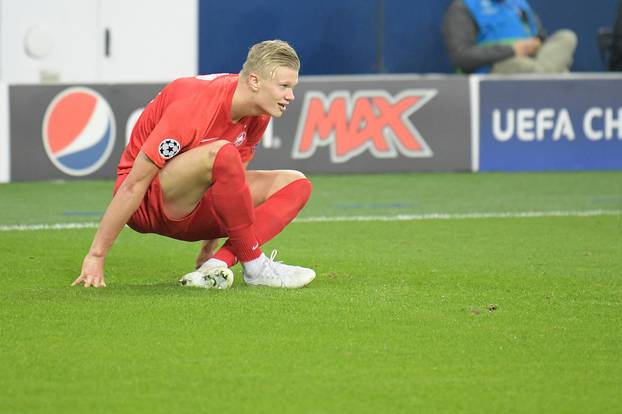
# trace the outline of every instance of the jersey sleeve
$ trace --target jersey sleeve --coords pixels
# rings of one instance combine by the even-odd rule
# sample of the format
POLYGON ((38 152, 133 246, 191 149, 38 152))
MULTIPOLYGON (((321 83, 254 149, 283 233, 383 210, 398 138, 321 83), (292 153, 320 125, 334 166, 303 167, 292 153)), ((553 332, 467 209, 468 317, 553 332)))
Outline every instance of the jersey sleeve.
POLYGON ((239 150, 241 157, 243 163, 246 163, 253 159, 255 153, 255 149, 257 145, 263 136, 265 132, 270 121, 271 117, 267 116, 260 116, 250 125, 247 134, 247 139, 243 146, 241 146, 239 150))
POLYGON ((192 127, 194 121, 187 115, 193 112, 184 110, 186 106, 183 101, 171 105, 165 112, 143 144, 141 149, 146 156, 160 168, 163 168, 168 161, 188 147, 194 139, 195 135, 195 131, 192 127))

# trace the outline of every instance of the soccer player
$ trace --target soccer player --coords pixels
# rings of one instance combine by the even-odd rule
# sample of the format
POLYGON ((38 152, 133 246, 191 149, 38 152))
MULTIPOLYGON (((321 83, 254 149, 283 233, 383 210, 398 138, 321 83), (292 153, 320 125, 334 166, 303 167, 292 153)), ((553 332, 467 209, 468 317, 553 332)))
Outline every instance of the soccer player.
POLYGON ((264 254, 260 246, 275 236, 290 223, 307 202, 312 188, 310 181, 300 172, 291 170, 247 171, 246 167, 271 117, 281 117, 294 98, 293 89, 297 83, 300 61, 294 49, 285 41, 271 40, 252 45, 240 74, 221 74, 177 79, 165 87, 146 107, 133 129, 130 141, 122 155, 113 197, 101 221, 89 251, 83 261, 81 274, 71 285, 105 287, 104 259, 125 224, 140 233, 154 233, 185 241, 204 241, 197 260, 201 267, 180 278, 181 285, 223 289, 232 285, 234 275, 229 268, 239 261, 242 265, 246 284, 291 288, 303 287, 314 279, 316 273, 311 269, 283 264, 264 254), (229 237, 223 246, 213 254, 218 238, 229 237))

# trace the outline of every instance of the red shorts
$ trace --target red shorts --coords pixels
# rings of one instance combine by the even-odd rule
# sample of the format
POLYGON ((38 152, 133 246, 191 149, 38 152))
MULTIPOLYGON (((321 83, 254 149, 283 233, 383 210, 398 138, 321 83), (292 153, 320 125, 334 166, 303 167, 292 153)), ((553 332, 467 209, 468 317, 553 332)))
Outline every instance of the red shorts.
MULTIPOLYGON (((164 209, 163 195, 158 176, 156 176, 150 185, 140 206, 128 221, 127 225, 137 232, 144 233, 154 233, 181 240, 188 241, 208 240, 225 237, 226 233, 222 228, 210 202, 209 189, 192 212, 182 219, 174 219, 167 216, 164 209)), ((114 190, 114 194, 127 176, 123 175, 117 177, 114 190)))

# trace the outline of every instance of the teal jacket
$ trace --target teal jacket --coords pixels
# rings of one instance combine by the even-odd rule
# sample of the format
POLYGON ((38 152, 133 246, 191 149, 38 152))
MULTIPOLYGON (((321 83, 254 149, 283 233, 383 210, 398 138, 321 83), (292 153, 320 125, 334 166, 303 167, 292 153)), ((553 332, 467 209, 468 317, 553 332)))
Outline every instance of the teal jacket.
MULTIPOLYGON (((470 12, 478 27, 478 33, 477 42, 478 46, 487 46, 503 44, 510 44, 517 40, 538 36, 538 28, 535 14, 526 0, 463 0, 465 5, 470 12)), ((476 73, 487 73, 491 71, 491 66, 485 66, 478 69, 476 73)))

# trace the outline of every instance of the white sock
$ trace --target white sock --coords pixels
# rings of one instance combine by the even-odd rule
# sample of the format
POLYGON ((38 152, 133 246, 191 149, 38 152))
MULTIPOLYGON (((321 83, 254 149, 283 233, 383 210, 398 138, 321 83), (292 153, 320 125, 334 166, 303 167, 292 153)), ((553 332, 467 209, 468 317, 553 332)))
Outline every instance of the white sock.
POLYGON ((205 266, 208 267, 227 267, 227 263, 221 260, 213 258, 211 258, 207 260, 201 267, 205 266))
POLYGON ((263 253, 257 258, 247 262, 243 262, 242 265, 244 268, 246 275, 253 276, 257 274, 261 271, 264 261, 268 259, 263 253))

